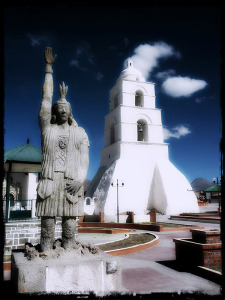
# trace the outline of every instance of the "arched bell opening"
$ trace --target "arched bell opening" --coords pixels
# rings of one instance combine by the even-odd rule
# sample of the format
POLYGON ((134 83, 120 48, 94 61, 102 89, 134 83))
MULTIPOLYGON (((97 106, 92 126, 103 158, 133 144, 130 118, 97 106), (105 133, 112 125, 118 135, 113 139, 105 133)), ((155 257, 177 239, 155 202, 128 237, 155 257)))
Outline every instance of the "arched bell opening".
POLYGON ((114 110, 118 105, 118 96, 117 94, 114 98, 114 110))
POLYGON ((143 93, 140 91, 136 91, 135 94, 135 106, 139 107, 143 107, 144 105, 143 97, 143 93))
POLYGON ((115 142, 115 127, 113 123, 110 128, 110 144, 116 143, 115 142))
POLYGON ((137 123, 137 141, 142 141, 147 142, 148 140, 148 125, 146 121, 144 120, 138 120, 137 123))

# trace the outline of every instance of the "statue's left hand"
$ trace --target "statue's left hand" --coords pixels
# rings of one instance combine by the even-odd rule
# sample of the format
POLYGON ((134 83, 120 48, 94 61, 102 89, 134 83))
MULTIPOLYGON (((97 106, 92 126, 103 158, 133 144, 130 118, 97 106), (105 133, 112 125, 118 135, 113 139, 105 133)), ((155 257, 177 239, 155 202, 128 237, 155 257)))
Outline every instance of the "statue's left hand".
POLYGON ((80 188, 82 184, 80 182, 74 181, 70 184, 65 184, 68 186, 65 188, 69 194, 74 196, 76 193, 80 188))

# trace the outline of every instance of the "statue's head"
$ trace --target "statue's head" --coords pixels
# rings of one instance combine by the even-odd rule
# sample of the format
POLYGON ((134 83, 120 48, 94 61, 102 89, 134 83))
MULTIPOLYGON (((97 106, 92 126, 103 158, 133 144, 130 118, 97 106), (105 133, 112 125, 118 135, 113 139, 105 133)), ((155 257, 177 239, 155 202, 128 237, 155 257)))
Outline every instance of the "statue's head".
POLYGON ((71 125, 73 120, 72 111, 70 103, 65 98, 67 93, 68 87, 67 85, 66 87, 63 81, 62 85, 59 85, 59 89, 61 96, 60 100, 59 100, 53 104, 52 109, 52 116, 51 123, 53 124, 57 123, 59 125, 63 124, 67 122, 68 122, 69 125, 71 125))

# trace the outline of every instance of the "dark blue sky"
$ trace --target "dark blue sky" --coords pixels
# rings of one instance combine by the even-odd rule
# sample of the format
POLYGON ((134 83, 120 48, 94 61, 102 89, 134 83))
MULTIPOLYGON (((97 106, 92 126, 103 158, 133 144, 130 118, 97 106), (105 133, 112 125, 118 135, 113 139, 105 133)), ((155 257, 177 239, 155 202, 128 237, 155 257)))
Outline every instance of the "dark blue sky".
POLYGON ((4 7, 4 75, 5 97, 4 106, 5 150, 25 144, 28 137, 33 145, 41 147, 38 115, 44 78, 44 50, 46 46, 52 47, 53 53, 58 55, 54 65, 54 88, 53 103, 59 99, 58 85, 63 81, 69 86, 67 100, 71 102, 74 117, 80 126, 86 130, 90 140, 90 163, 87 179, 92 179, 98 169, 100 160, 100 151, 104 146, 104 118, 109 110, 109 92, 123 69, 124 60, 136 54, 141 45, 149 45, 155 49, 158 44, 172 48, 173 55, 156 57, 156 64, 148 75, 147 80, 155 83, 156 95, 156 107, 162 109, 162 121, 169 134, 165 141, 169 143, 169 155, 172 162, 187 178, 191 182, 199 176, 211 181, 213 177, 220 177, 220 157, 219 146, 221 134, 220 90, 221 80, 220 68, 221 58, 221 15, 219 6, 173 6, 123 6, 118 7, 88 6, 75 6, 63 4, 56 5, 4 7), (189 95, 176 97, 163 88, 163 84, 168 76, 187 78, 200 81, 206 84, 189 95))

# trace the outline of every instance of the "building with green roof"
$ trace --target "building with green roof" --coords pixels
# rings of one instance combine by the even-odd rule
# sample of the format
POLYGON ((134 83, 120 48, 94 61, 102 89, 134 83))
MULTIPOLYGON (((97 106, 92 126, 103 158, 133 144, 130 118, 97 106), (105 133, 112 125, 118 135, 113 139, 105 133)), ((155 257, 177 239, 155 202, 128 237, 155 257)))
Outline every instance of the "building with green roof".
MULTIPOLYGON (((14 201, 20 200, 21 204, 23 202, 25 208, 27 209, 27 204, 31 203, 31 199, 36 201, 36 187, 38 179, 36 175, 31 173, 41 173, 41 169, 42 153, 41 149, 35 146, 31 145, 28 138, 27 144, 25 144, 5 151, 4 156, 4 169, 6 177, 3 186, 3 199, 5 199, 4 207, 5 219, 6 223, 14 215, 19 213, 14 212, 12 206, 14 201), (20 188, 20 191, 22 191, 19 197, 12 192, 12 187, 16 188, 15 187, 17 184, 20 188)), ((21 212, 20 215, 25 214, 21 212)))

